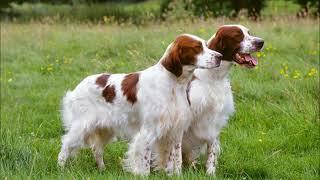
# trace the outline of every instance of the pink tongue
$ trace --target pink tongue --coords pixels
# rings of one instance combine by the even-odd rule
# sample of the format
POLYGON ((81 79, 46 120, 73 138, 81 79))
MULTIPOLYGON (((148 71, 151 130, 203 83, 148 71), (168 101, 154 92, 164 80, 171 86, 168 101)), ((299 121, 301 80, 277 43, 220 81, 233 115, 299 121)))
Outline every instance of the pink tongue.
POLYGON ((247 62, 251 62, 249 63, 255 66, 258 64, 257 60, 249 54, 245 54, 244 57, 244 58, 247 62))

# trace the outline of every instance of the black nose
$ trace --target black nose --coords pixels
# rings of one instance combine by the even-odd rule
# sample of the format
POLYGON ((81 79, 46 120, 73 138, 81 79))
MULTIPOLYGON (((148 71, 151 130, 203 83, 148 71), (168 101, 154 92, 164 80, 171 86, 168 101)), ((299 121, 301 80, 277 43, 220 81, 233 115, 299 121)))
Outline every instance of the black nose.
POLYGON ((264 44, 264 40, 260 39, 262 40, 256 40, 255 42, 255 46, 259 49, 261 49, 262 48, 264 44))

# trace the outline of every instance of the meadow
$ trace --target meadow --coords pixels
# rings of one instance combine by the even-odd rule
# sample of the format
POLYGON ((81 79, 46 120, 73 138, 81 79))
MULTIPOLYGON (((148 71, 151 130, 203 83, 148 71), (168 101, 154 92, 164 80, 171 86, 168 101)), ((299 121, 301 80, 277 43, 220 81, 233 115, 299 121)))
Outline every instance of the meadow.
MULTIPOLYGON (((234 21, 221 18, 205 21, 160 23, 143 26, 125 25, 112 25, 85 23, 59 23, 33 22, 25 23, 1 22, 1 107, 0 178, 11 179, 54 179, 58 178, 77 179, 127 179, 139 178, 122 171, 121 160, 127 148, 126 141, 117 141, 106 147, 104 157, 106 165, 106 171, 98 172, 90 150, 82 150, 76 159, 70 160, 65 169, 60 169, 57 165, 57 157, 61 144, 60 139, 63 134, 60 112, 61 99, 66 91, 73 88, 87 75, 103 72, 116 73, 138 71, 150 66, 158 61, 168 44, 180 33, 190 33, 209 39, 220 25, 238 23, 249 27, 254 35, 265 38, 265 47, 263 51, 255 54, 259 61, 258 67, 254 69, 247 69, 235 66, 230 74, 236 107, 236 112, 221 135, 222 154, 220 155, 216 178, 253 179, 318 179, 320 175, 319 83, 319 20, 284 18, 252 22, 246 20, 234 21)), ((212 178, 206 175, 202 159, 201 164, 195 169, 184 167, 182 175, 172 177, 176 179, 212 178)), ((168 178, 162 173, 156 172, 151 174, 150 179, 163 179, 168 178)))

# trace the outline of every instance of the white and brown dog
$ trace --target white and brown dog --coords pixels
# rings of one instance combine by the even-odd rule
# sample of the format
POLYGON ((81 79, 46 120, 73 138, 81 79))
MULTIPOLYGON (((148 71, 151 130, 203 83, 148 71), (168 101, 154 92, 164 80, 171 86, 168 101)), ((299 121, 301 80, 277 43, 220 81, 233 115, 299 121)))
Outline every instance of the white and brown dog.
POLYGON ((125 133, 134 136, 129 148, 125 162, 125 167, 131 172, 135 174, 146 175, 150 173, 150 162, 151 150, 155 144, 165 141, 170 155, 166 169, 168 173, 179 173, 181 169, 182 158, 181 151, 181 144, 183 132, 189 127, 191 120, 190 116, 191 112, 186 96, 186 90, 193 73, 196 68, 213 68, 219 66, 222 55, 212 50, 208 49, 204 40, 192 35, 184 34, 177 37, 174 42, 169 45, 165 53, 157 64, 145 70, 129 74, 100 74, 89 76, 82 81, 73 91, 68 91, 63 100, 62 115, 64 125, 66 132, 62 139, 62 147, 58 159, 58 165, 63 166, 70 155, 75 153, 81 147, 91 147, 99 168, 104 168, 103 155, 104 147, 113 136, 125 132, 125 133))
POLYGON ((193 115, 193 119, 188 131, 184 134, 182 147, 184 159, 189 162, 194 163, 197 157, 199 156, 201 147, 206 144, 207 146, 207 156, 206 169, 208 174, 215 174, 217 163, 217 158, 219 151, 219 135, 222 128, 226 125, 227 121, 234 111, 234 104, 230 82, 228 76, 228 72, 234 63, 247 67, 253 67, 257 65, 257 60, 249 54, 261 50, 264 43, 263 39, 250 35, 249 30, 241 25, 226 25, 219 28, 217 32, 208 42, 208 47, 213 50, 220 52, 223 56, 220 67, 212 69, 199 69, 195 70, 193 78, 189 85, 187 92, 193 115))

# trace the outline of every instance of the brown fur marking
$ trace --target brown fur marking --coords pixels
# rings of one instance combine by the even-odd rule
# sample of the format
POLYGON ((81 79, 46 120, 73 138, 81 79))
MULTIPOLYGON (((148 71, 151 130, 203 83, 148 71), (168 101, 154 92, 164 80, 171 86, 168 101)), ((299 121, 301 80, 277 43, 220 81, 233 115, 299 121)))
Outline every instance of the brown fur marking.
POLYGON ((116 95, 115 88, 115 86, 113 85, 110 85, 106 86, 102 93, 103 97, 105 98, 106 102, 113 103, 113 101, 116 95))
POLYGON ((182 73, 182 66, 185 65, 195 65, 196 63, 196 55, 203 51, 202 43, 200 41, 196 40, 193 38, 186 35, 179 35, 175 40, 170 48, 170 51, 167 57, 161 62, 164 67, 170 72, 174 74, 175 76, 179 77, 182 73))
POLYGON ((222 60, 227 60, 231 61, 234 60, 235 53, 240 49, 240 44, 242 40, 243 42, 244 35, 242 31, 239 27, 235 26, 223 26, 221 27, 220 27, 215 36, 213 40, 209 42, 208 47, 208 48, 216 51, 222 54, 223 56, 222 60))
POLYGON ((105 87, 109 78, 110 75, 106 74, 103 74, 96 79, 96 84, 100 86, 101 87, 105 87))
POLYGON ((133 73, 126 75, 123 80, 121 84, 121 88, 123 92, 123 95, 127 97, 127 100, 133 104, 137 101, 137 84, 139 80, 139 73, 133 73))

